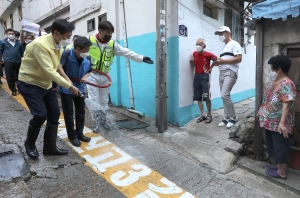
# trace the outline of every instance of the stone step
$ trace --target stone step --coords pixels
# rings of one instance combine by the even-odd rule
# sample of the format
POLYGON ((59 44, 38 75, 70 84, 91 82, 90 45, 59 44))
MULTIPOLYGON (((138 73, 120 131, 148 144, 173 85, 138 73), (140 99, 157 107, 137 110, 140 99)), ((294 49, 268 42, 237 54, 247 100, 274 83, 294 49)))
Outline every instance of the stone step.
POLYGON ((247 157, 241 157, 238 161, 237 163, 239 167, 246 170, 251 172, 256 175, 262 177, 271 182, 297 194, 300 196, 300 171, 290 168, 287 169, 287 176, 288 178, 286 180, 278 179, 273 178, 266 175, 264 166, 265 167, 268 163, 266 162, 253 160, 247 157))

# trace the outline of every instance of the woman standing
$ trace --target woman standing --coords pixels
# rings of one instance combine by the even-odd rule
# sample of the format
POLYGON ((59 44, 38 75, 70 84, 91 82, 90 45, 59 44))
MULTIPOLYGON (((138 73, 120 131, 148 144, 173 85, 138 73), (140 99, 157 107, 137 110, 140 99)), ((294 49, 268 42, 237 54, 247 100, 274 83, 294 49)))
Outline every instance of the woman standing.
POLYGON ((272 72, 276 72, 277 76, 275 80, 267 87, 263 102, 258 112, 259 120, 261 127, 265 128, 266 140, 269 157, 275 158, 277 166, 271 165, 266 165, 266 174, 271 177, 283 179, 287 179, 286 171, 286 167, 288 163, 289 155, 290 143, 290 139, 293 128, 294 114, 294 107, 293 103, 296 97, 296 88, 293 82, 288 78, 287 74, 291 66, 291 62, 287 56, 283 55, 278 55, 271 58, 268 62, 271 66, 272 72))
POLYGON ((25 143, 26 152, 28 156, 34 159, 39 155, 35 145, 41 127, 47 119, 47 124, 45 129, 44 138, 43 155, 64 155, 68 153, 68 150, 59 149, 56 145, 57 133, 60 113, 56 94, 52 87, 52 81, 53 81, 70 91, 73 95, 78 95, 79 90, 58 73, 59 64, 62 53, 62 46, 69 44, 69 40, 75 27, 73 24, 64 19, 56 19, 52 25, 52 33, 35 39, 31 44, 26 47, 19 74, 18 88, 24 99, 33 117, 30 121, 27 133, 27 137, 25 143))

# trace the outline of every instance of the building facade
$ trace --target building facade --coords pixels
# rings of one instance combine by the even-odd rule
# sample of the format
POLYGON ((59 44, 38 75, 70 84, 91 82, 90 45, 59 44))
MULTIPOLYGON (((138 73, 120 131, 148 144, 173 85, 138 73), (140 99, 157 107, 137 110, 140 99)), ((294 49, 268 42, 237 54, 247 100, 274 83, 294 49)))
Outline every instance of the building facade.
MULTIPOLYGON (((256 87, 257 91, 256 98, 256 111, 258 110, 262 102, 266 86, 273 82, 276 77, 271 74, 271 68, 268 62, 270 58, 279 54, 284 54, 288 56, 291 61, 291 66, 287 76, 296 84, 297 96, 294 105, 295 115, 293 135, 291 145, 290 165, 300 171, 300 92, 300 40, 298 32, 300 31, 299 22, 300 24, 300 9, 299 11, 300 2, 297 0, 282 1, 278 0, 267 0, 253 5, 253 17, 256 21, 257 27, 257 43, 258 47, 257 54, 257 70, 256 87)), ((259 127, 258 121, 256 121, 255 140, 255 149, 257 158, 259 159, 261 155, 262 141, 264 130, 259 127)))
MULTIPOLYGON (((182 126, 199 114, 198 106, 193 100, 193 86, 194 70, 189 61, 195 48, 196 40, 203 37, 207 44, 207 50, 219 56, 224 45, 214 33, 220 26, 227 25, 232 29, 233 36, 243 47, 243 60, 240 66, 237 83, 232 91, 232 99, 237 102, 255 95, 255 62, 256 48, 252 36, 248 39, 242 26, 244 22, 243 16, 244 1, 220 0, 202 0, 184 1, 167 1, 166 15, 167 19, 166 25, 167 29, 167 67, 168 121, 177 125, 182 126), (180 35, 178 26, 187 28, 187 35, 180 35)), ((15 3, 22 6, 23 17, 41 25, 43 31, 50 32, 52 23, 55 18, 65 18, 74 23, 76 28, 73 34, 88 36, 97 32, 99 20, 110 20, 115 27, 113 38, 119 43, 124 46, 124 35, 127 35, 128 47, 137 53, 150 57, 154 60, 154 65, 141 64, 130 61, 131 74, 135 109, 142 112, 151 117, 155 117, 156 97, 156 14, 156 0, 139 1, 135 0, 70 0, 46 1, 38 0, 32 1, 28 0, 15 3)), ((114 105, 127 107, 131 107, 129 86, 126 68, 126 59, 122 57, 115 57, 110 73, 113 81, 111 88, 111 101, 114 105)), ((223 106, 220 96, 218 76, 220 71, 216 67, 211 74, 212 109, 217 109, 223 106)), ((2 2, 6 3, 8 1, 0 0, 2 8, 2 2)), ((11 7, 17 10, 15 4, 11 7)), ((0 14, 0 19, 4 18, 0 14)), ((21 24, 16 29, 21 28, 21 24)))

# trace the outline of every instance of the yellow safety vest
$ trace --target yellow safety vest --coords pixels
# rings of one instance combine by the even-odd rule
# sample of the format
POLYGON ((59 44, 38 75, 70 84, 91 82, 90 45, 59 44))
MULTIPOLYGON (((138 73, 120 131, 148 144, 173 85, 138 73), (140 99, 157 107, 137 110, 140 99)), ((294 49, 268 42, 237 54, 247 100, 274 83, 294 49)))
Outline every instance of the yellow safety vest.
POLYGON ((71 50, 73 48, 73 44, 68 44, 65 49, 67 50, 71 50))
POLYGON ((90 36, 89 38, 92 43, 92 46, 90 47, 89 54, 91 57, 92 68, 98 70, 102 72, 107 73, 110 71, 110 66, 112 65, 114 56, 114 40, 110 40, 107 45, 102 52, 98 43, 96 39, 94 36, 90 36))

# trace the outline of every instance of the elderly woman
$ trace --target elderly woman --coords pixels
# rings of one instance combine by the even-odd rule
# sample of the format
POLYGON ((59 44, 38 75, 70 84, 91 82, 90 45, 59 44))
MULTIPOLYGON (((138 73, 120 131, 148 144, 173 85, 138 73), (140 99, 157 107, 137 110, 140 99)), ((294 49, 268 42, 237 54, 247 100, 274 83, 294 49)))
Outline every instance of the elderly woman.
POLYGON ((266 165, 266 174, 271 177, 283 179, 287 179, 286 172, 286 167, 288 162, 289 156, 290 142, 290 138, 293 128, 294 113, 293 112, 293 102, 296 97, 296 88, 292 80, 288 78, 287 74, 291 66, 291 62, 287 56, 283 55, 278 55, 271 58, 268 62, 271 66, 271 70, 277 74, 276 79, 267 87, 265 95, 262 106, 260 108, 258 113, 260 125, 261 127, 265 128, 266 140, 269 157, 275 158, 276 162, 276 166, 274 165, 266 165))

